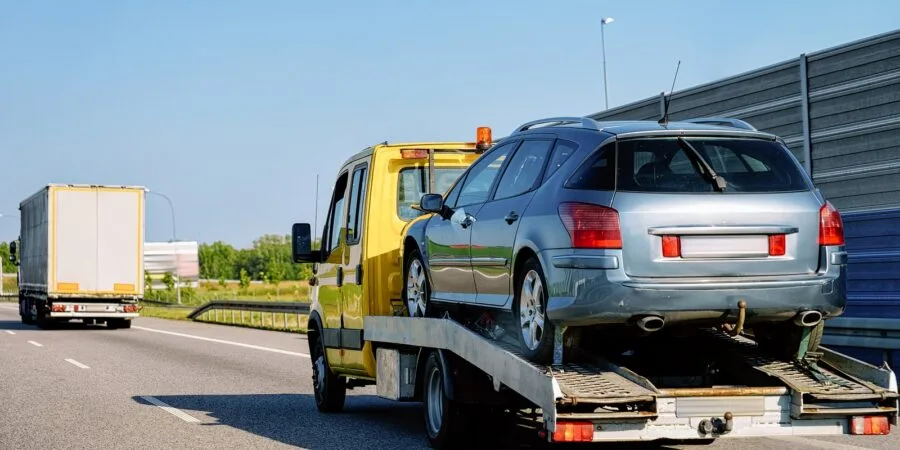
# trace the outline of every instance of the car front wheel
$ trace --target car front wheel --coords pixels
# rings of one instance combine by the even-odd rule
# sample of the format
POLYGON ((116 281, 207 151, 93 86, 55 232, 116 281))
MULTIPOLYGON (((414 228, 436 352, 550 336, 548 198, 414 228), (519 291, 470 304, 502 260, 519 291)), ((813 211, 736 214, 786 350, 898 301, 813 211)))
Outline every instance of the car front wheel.
POLYGON ((551 363, 553 351, 554 326, 546 316, 547 296, 546 284, 542 269, 537 259, 532 257, 523 266, 516 278, 516 291, 513 312, 520 326, 519 341, 524 356, 533 362, 544 364, 551 363))
POLYGON ((430 291, 425 269, 420 252, 418 250, 414 250, 407 260, 406 273, 406 285, 404 293, 410 317, 426 317, 429 312, 429 299, 430 291))

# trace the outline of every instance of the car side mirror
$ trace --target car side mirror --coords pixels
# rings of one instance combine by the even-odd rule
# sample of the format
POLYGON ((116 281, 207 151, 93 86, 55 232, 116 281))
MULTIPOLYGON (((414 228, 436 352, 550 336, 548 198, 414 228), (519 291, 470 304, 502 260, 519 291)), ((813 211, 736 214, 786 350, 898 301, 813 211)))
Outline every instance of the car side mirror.
POLYGON ((440 213, 443 208, 443 199, 442 195, 433 193, 429 193, 422 196, 421 200, 419 204, 419 208, 423 211, 434 213, 440 213))
POLYGON ((312 240, 310 223, 295 223, 292 227, 291 241, 292 243, 292 259, 294 263, 311 263, 319 262, 320 251, 316 250, 312 250, 312 240))

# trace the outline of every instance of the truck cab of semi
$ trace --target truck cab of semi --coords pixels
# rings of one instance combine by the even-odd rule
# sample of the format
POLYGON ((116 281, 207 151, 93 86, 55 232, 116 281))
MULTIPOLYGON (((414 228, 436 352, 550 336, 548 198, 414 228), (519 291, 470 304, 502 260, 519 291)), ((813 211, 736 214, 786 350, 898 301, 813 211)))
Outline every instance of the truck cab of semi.
POLYGON ((292 231, 293 262, 313 264, 308 340, 313 368, 317 407, 325 412, 342 408, 346 389, 354 385, 372 384, 376 375, 376 361, 372 344, 363 338, 363 317, 405 315, 406 309, 401 293, 404 283, 401 262, 401 246, 404 229, 425 215, 416 207, 423 194, 448 192, 462 172, 490 146, 490 128, 479 127, 476 142, 380 144, 368 148, 347 159, 338 172, 333 188, 319 248, 312 249, 313 237, 309 223, 294 224, 292 231))

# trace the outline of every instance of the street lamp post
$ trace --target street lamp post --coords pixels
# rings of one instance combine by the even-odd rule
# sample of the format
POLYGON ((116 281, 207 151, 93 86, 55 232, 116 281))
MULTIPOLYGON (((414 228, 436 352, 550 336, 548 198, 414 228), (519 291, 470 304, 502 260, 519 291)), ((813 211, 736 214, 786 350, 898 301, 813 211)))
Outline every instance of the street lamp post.
MULTIPOLYGON (((4 295, 4 289, 3 282, 4 278, 3 267, 3 261, 0 261, 0 295, 4 295)), ((0 218, 18 218, 19 216, 0 213, 0 218)))
POLYGON ((173 203, 169 197, 162 193, 150 190, 149 188, 145 188, 145 192, 149 194, 155 194, 165 199, 170 207, 172 220, 172 241, 175 246, 176 258, 175 279, 177 303, 181 304, 180 280, 178 262, 178 254, 176 230, 175 211, 173 203))
POLYGON ((601 18, 601 42, 602 52, 603 68, 604 90, 605 109, 608 109, 608 93, 607 82, 606 67, 605 44, 605 38, 604 31, 605 25, 613 22, 615 20, 611 17, 601 18))

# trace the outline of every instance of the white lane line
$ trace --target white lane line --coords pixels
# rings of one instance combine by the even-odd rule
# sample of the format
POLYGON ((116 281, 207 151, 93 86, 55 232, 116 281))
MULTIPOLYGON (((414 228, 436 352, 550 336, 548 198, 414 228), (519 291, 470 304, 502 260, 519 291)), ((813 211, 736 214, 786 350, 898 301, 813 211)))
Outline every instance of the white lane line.
POLYGON ((799 436, 767 436, 768 439, 778 440, 787 443, 792 443, 796 445, 808 445, 820 449, 847 450, 874 450, 867 447, 858 446, 826 441, 799 436))
POLYGON ((64 360, 76 366, 77 367, 84 369, 89 369, 90 367, 77 361, 73 359, 66 359, 64 360))
POLYGON ((43 345, 37 342, 29 340, 27 342, 35 346, 39 347, 43 347, 43 345))
POLYGON ((200 420, 180 410, 165 403, 160 400, 150 396, 141 396, 141 398, 150 403, 189 423, 200 423, 200 420))
POLYGON ((294 356, 309 358, 309 354, 278 349, 248 344, 225 340, 204 337, 187 334, 168 331, 136 326, 132 326, 132 328, 147 331, 171 335, 188 338, 206 341, 231 345, 253 349, 278 353, 294 356))
POLYGON ((6 333, 11 335, 15 335, 16 333, 10 330, 5 330, 6 333))

